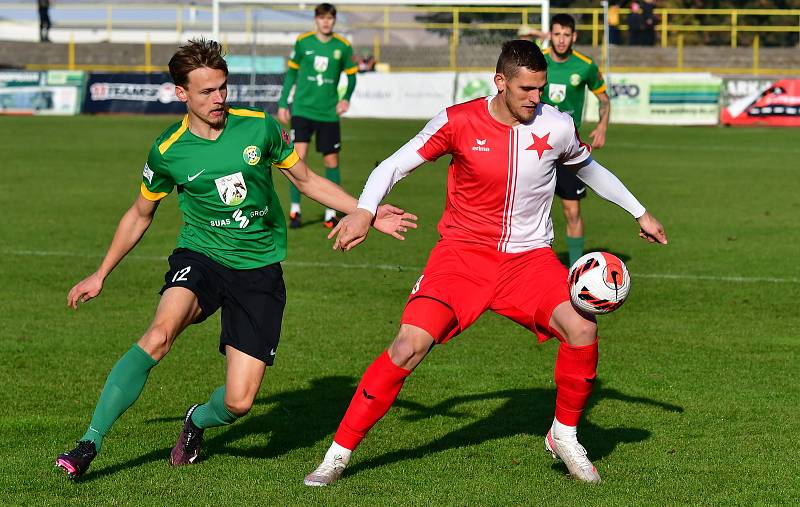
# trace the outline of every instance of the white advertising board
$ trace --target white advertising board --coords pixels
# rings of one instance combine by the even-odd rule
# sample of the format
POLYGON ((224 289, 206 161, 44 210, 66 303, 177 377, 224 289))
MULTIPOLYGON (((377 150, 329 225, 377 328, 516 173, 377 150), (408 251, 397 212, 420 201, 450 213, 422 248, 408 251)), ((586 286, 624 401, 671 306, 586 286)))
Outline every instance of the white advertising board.
MULTIPOLYGON (((719 120, 719 99, 722 82, 721 78, 706 73, 666 74, 655 74, 612 74, 607 92, 611 98, 611 123, 667 125, 716 125, 719 120)), ((587 98, 585 108, 585 121, 596 122, 598 118, 598 103, 596 97, 587 90, 587 98)))
MULTIPOLYGON (((451 72, 427 73, 372 73, 358 74, 356 88, 350 102, 350 110, 343 116, 354 118, 429 119, 446 107, 452 105, 455 73, 451 72)), ((344 78, 340 83, 339 88, 346 85, 344 78)))
POLYGON ((26 114, 49 115, 74 115, 79 113, 79 88, 72 86, 28 86, 24 87, 16 87, 0 88, 0 114, 26 114))

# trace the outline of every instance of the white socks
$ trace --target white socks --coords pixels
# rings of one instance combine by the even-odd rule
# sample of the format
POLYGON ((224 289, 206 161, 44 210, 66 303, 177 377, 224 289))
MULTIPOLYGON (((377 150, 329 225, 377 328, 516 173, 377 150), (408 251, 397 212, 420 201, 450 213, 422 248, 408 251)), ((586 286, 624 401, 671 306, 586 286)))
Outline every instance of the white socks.
POLYGON ((554 418, 552 426, 552 433, 553 437, 560 440, 571 441, 577 441, 577 426, 572 426, 564 425, 554 418))
POLYGON ((292 202, 291 205, 290 213, 300 213, 301 211, 300 205, 301 204, 292 202))
POLYGON ((325 215, 325 219, 323 220, 328 221, 334 219, 336 216, 336 210, 330 209, 331 208, 326 208, 325 215))
POLYGON ((327 452, 323 460, 331 462, 335 460, 339 460, 345 465, 347 465, 351 456, 352 451, 340 445, 334 441, 327 452))

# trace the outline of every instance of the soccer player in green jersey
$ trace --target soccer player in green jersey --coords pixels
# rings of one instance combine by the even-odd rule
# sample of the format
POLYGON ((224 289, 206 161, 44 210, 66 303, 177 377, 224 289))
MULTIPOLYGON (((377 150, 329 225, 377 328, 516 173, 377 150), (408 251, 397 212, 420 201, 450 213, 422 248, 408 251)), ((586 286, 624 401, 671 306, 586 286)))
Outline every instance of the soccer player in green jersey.
MULTIPOLYGON (((278 117, 284 124, 290 124, 295 147, 300 157, 305 160, 312 134, 316 136, 316 148, 323 156, 326 177, 336 183, 340 183, 339 154, 341 143, 339 117, 349 109, 349 101, 355 88, 358 65, 353 62, 351 45, 346 39, 333 32, 336 19, 336 8, 328 3, 322 3, 315 7, 315 31, 302 34, 298 37, 288 62, 288 66, 279 103, 278 117), (341 101, 338 94, 338 84, 342 71, 347 75, 347 88, 341 101), (288 98, 291 90, 296 84, 291 114, 288 107, 288 98)), ((291 199, 290 228, 301 227, 300 193, 295 186, 290 186, 291 199)), ((338 221, 335 210, 328 208, 325 213, 324 224, 327 228, 333 228, 338 221)))
MULTIPOLYGON (((551 47, 543 51, 548 64, 548 83, 541 101, 556 107, 572 116, 576 129, 580 129, 585 98, 585 93, 587 86, 599 99, 599 122, 596 127, 590 134, 592 147, 601 148, 605 142, 611 107, 609 96, 606 92, 606 85, 598 68, 591 58, 575 50, 573 46, 576 40, 575 21, 569 14, 557 14, 551 19, 550 28, 551 47)), ((563 211, 566 221, 566 240, 570 266, 583 255, 584 241, 584 224, 580 212, 580 201, 586 194, 586 186, 573 172, 559 165, 557 169, 557 182, 555 192, 561 199, 563 211)))
MULTIPOLYGON (((89 426, 75 449, 59 455, 55 463, 74 479, 83 474, 102 447, 103 439, 113 424, 140 396, 151 369, 167 354, 178 335, 191 324, 201 322, 222 308, 219 351, 227 357, 226 383, 214 391, 206 403, 191 406, 186 413, 181 434, 169 457, 172 466, 193 464, 199 456, 204 429, 230 424, 250 410, 267 366, 272 365, 277 351, 286 296, 280 262, 286 257, 286 223, 272 180, 272 166, 278 168, 303 194, 325 205, 349 214, 356 210, 357 201, 340 187, 310 170, 294 149, 291 140, 275 120, 261 110, 226 106, 228 70, 219 43, 199 38, 181 47, 168 63, 178 98, 187 104, 187 115, 162 133, 151 146, 138 197, 119 222, 113 240, 98 270, 71 288, 66 302, 74 309, 100 294, 106 277, 142 237, 152 221, 161 200, 176 188, 184 222, 168 267, 154 319, 140 339, 117 361, 108 376, 89 426)), ((409 228, 415 228, 414 216, 387 204, 376 212, 374 228, 398 238, 409 228)))

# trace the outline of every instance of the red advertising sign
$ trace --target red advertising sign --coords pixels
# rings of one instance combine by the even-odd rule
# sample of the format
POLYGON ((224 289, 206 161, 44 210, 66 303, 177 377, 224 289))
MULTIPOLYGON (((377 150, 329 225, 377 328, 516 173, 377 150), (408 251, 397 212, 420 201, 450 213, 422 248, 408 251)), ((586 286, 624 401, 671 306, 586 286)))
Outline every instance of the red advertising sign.
POLYGON ((781 79, 765 87, 760 91, 735 101, 721 110, 721 123, 725 125, 795 126, 800 128, 800 79, 781 79))

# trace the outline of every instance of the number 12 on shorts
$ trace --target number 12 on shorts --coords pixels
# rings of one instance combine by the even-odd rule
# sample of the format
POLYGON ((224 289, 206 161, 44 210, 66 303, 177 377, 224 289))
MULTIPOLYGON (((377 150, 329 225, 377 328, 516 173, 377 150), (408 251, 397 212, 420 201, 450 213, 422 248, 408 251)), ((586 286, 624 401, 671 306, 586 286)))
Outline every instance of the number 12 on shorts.
POLYGON ((175 274, 172 279, 173 284, 174 283, 178 281, 189 281, 186 277, 190 271, 192 266, 188 266, 184 268, 175 273, 175 274))

